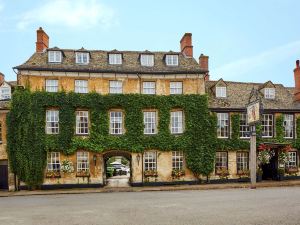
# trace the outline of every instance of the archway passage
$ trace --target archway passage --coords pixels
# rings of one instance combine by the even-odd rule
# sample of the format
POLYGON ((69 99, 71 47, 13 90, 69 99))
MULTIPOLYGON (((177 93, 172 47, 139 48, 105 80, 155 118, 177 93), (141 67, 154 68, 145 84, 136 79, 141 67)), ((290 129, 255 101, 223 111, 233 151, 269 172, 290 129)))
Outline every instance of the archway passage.
POLYGON ((131 167, 131 153, 129 152, 123 151, 114 150, 103 153, 104 170, 103 179, 103 184, 108 187, 126 187, 130 186, 131 180, 131 176, 132 172, 131 167))

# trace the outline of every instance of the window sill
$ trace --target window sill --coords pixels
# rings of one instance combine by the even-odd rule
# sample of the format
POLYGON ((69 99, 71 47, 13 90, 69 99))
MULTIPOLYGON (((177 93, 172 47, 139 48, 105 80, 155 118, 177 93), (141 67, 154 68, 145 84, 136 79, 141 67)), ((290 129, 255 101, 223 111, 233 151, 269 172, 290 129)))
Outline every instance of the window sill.
POLYGON ((77 136, 89 136, 89 134, 74 134, 77 136))
POLYGON ((229 137, 216 137, 219 139, 229 139, 229 137))

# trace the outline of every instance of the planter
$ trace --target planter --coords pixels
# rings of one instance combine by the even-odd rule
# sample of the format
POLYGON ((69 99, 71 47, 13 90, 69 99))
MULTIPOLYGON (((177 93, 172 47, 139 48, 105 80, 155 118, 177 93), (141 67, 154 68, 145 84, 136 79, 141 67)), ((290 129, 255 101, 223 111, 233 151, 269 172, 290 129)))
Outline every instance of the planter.
POLYGON ((278 174, 277 177, 278 182, 279 181, 283 181, 284 179, 284 175, 282 174, 278 174))
POLYGON ((258 174, 256 177, 256 181, 259 182, 263 181, 262 180, 262 174, 258 174))
POLYGON ((47 171, 46 174, 46 178, 61 178, 61 175, 59 171, 47 171))
POLYGON ((90 177, 90 175, 89 171, 81 171, 76 173, 76 177, 90 177))

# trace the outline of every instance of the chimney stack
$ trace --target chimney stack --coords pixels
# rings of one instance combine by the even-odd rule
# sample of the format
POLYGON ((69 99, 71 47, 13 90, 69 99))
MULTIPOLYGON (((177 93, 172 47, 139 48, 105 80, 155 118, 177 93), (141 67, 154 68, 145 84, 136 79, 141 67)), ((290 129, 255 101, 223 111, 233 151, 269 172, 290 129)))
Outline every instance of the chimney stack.
POLYGON ((294 101, 300 102, 300 71, 299 60, 297 60, 296 63, 296 67, 294 70, 295 88, 294 93, 294 101))
POLYGON ((36 50, 37 53, 40 53, 45 52, 43 51, 49 47, 49 38, 48 36, 42 28, 41 26, 37 31, 37 35, 36 50))
POLYGON ((206 55, 201 54, 199 58, 199 64, 200 68, 204 70, 209 71, 209 56, 204 56, 206 55))
POLYGON ((5 78, 4 74, 0 72, 0 84, 1 86, 4 81, 4 77, 5 78))
POLYGON ((192 38, 192 34, 190 33, 185 33, 180 42, 181 49, 181 53, 183 53, 185 57, 193 58, 191 57, 193 57, 193 53, 192 38))

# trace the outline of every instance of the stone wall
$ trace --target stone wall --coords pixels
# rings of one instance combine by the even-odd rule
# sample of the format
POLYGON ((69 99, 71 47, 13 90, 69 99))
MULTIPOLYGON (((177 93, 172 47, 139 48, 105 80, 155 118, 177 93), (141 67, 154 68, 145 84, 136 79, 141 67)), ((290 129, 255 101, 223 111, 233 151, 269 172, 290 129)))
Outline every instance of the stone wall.
POLYGON ((109 80, 119 80, 123 81, 123 93, 126 94, 133 93, 137 94, 142 92, 142 88, 141 85, 143 81, 156 81, 156 95, 169 95, 170 91, 170 81, 183 81, 183 94, 205 94, 204 80, 202 75, 144 75, 116 74, 118 75, 113 74, 73 73, 49 72, 27 71, 21 71, 18 77, 18 85, 29 86, 33 90, 43 90, 45 87, 45 79, 57 79, 59 84, 59 90, 71 91, 75 91, 74 90, 75 79, 88 80, 88 88, 90 92, 94 91, 101 94, 109 94, 109 80))

